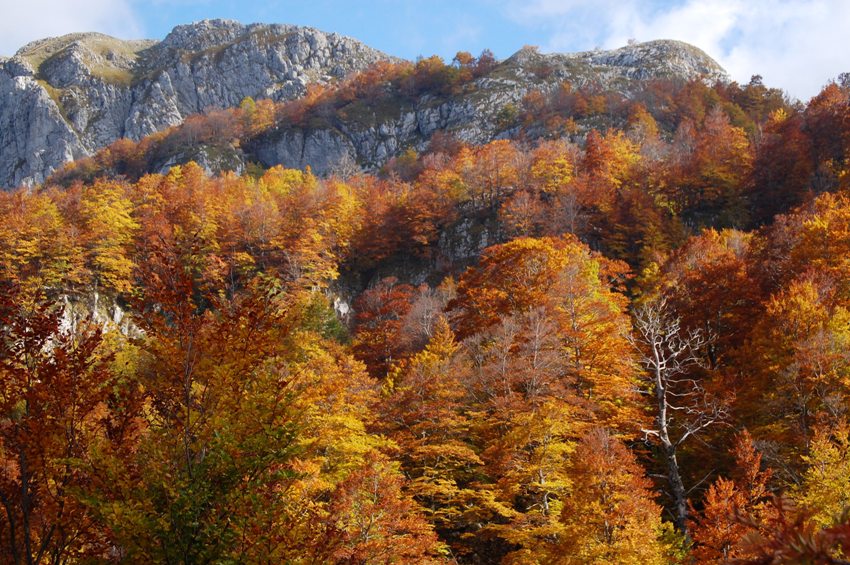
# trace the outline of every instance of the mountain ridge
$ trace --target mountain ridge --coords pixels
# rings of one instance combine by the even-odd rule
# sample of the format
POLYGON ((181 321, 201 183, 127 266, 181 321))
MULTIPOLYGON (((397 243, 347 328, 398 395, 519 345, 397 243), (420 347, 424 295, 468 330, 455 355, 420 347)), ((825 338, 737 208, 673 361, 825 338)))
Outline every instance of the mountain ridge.
MULTIPOLYGON (((34 41, 22 47, 12 58, 0 59, 0 187, 43 183, 50 173, 68 162, 91 154, 122 137, 136 140, 182 122, 187 116, 214 107, 224 108, 238 105, 245 97, 293 100, 304 94, 309 84, 330 84, 381 61, 401 61, 353 39, 311 28, 284 24, 243 24, 227 20, 207 20, 175 27, 163 40, 121 40, 97 33, 80 33, 34 41)), ((455 127, 465 141, 486 142, 494 137, 496 116, 507 104, 515 104, 532 88, 550 89, 566 79, 579 85, 595 81, 627 92, 635 82, 664 76, 688 81, 700 77, 708 81, 729 80, 724 70, 705 53, 685 43, 661 40, 611 50, 566 54, 542 54, 525 47, 503 62, 498 73, 479 79, 477 98, 464 97, 434 109, 417 109, 416 128, 410 129, 411 117, 402 111, 394 122, 374 124, 378 130, 400 130, 388 140, 386 133, 358 132, 343 124, 341 138, 334 132, 308 132, 285 147, 265 151, 267 164, 277 162, 300 167, 317 163, 329 173, 343 160, 374 167, 408 146, 421 146, 436 129, 455 127), (541 81, 534 72, 546 66, 548 75, 541 81)))

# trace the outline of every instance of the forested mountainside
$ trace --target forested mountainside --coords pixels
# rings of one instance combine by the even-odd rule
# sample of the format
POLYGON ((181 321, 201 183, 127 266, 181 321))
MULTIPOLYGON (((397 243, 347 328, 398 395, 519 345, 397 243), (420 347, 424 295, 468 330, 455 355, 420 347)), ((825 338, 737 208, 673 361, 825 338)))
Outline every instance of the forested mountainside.
POLYGON ((651 42, 608 53, 544 56, 529 47, 505 62, 461 52, 450 65, 434 57, 414 62, 380 59, 345 77, 307 88, 294 100, 242 98, 235 108, 210 110, 139 140, 123 139, 59 169, 44 183, 0 194, 0 557, 9 563, 843 563, 850 543, 850 239, 850 87, 831 83, 807 104, 791 103, 756 77, 746 86, 731 82, 708 58, 679 43, 651 42), (427 118, 407 136, 381 128, 424 111, 478 100, 482 118, 427 118), (382 150, 328 146, 315 135, 352 139, 363 130, 397 139, 382 150), (576 65, 594 67, 594 80, 578 79, 576 65), (681 77, 682 63, 661 54, 684 56, 694 74, 681 77), (301 135, 302 150, 280 149, 301 135))

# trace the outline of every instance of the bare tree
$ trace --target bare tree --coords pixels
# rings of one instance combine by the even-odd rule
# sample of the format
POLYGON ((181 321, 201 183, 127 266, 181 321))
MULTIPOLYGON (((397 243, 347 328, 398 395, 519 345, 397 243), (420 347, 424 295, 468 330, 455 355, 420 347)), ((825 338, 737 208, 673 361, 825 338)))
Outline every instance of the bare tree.
POLYGON ((667 478, 675 508, 675 525, 687 538, 688 492, 683 485, 677 454, 680 446, 710 426, 724 421, 728 416, 728 404, 706 391, 701 380, 692 376, 693 369, 704 366, 701 352, 710 342, 712 338, 697 330, 684 331, 681 327, 680 319, 671 313, 665 299, 661 298, 639 307, 634 314, 635 328, 632 343, 640 353, 640 360, 646 370, 644 376, 645 394, 654 396, 656 407, 655 428, 642 430, 646 438, 653 438, 661 447, 667 469, 667 478))

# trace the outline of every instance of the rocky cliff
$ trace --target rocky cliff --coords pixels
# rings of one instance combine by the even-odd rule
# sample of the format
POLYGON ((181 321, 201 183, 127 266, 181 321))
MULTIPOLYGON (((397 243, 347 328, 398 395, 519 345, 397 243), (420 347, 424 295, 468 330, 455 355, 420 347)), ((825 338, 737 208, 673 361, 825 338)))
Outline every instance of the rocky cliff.
MULTIPOLYGON (((186 116, 214 107, 236 106, 245 96, 286 100, 301 96, 310 82, 328 83, 390 57, 349 38, 312 29, 285 25, 246 25, 216 19, 177 27, 162 41, 124 41, 99 34, 77 34, 37 41, 22 48, 12 58, 0 60, 0 187, 40 183, 54 170, 67 162, 92 153, 119 138, 137 139, 181 122, 186 116)), ((653 41, 610 51, 545 55, 526 47, 479 79, 467 93, 446 98, 428 95, 383 109, 379 114, 367 106, 365 114, 306 129, 286 129, 256 141, 249 149, 251 158, 265 165, 310 166, 320 174, 356 167, 375 168, 406 147, 423 147, 434 131, 449 130, 466 142, 479 143, 510 134, 499 129, 499 117, 506 107, 518 104, 531 88, 546 92, 566 80, 577 86, 590 82, 626 93, 637 82, 655 78, 726 80, 726 73, 708 55, 687 44, 670 41, 653 41)), ((245 157, 240 151, 227 162, 245 157)), ((164 160, 164 167, 182 159, 164 160)))
POLYGON ((284 25, 243 25, 232 21, 213 20, 175 28, 163 41, 124 41, 99 34, 75 34, 32 42, 8 59, 0 60, 0 186, 40 183, 53 170, 67 161, 89 154, 119 138, 137 139, 180 122, 187 116, 214 107, 236 106, 245 96, 283 100, 299 97, 312 82, 329 82, 389 57, 352 39, 314 29, 284 25))
POLYGON ((374 170, 405 149, 423 150, 435 131, 449 131, 465 143, 480 144, 519 133, 505 126, 506 109, 517 110, 528 91, 550 92, 566 81, 576 89, 592 84, 601 91, 614 91, 628 96, 651 79, 728 81, 728 75, 717 63, 702 51, 688 44, 676 41, 661 40, 631 45, 611 51, 596 51, 571 54, 541 54, 534 48, 526 47, 496 66, 461 93, 449 96, 424 95, 412 100, 402 98, 390 103, 374 104, 355 102, 352 111, 345 110, 345 117, 307 128, 286 128, 263 137, 248 145, 249 157, 265 166, 280 164, 290 168, 303 168, 309 165, 318 174, 349 171, 353 166, 374 170))

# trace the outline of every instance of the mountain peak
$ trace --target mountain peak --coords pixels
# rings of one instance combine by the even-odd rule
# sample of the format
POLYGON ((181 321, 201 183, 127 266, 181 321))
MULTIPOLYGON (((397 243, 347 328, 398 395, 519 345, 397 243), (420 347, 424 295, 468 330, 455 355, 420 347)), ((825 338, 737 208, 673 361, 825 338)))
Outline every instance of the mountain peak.
MULTIPOLYGON (((48 74, 42 71, 43 66, 49 67, 51 63, 58 63, 76 55, 77 60, 92 74, 97 75, 100 70, 105 77, 115 74, 116 69, 128 73, 139 52, 157 43, 150 40, 124 40, 99 33, 89 32, 87 33, 77 33, 43 39, 32 42, 19 49, 13 58, 31 66, 35 73, 48 74)), ((44 77, 49 82, 50 78, 44 77)))
POLYGON ((175 27, 162 41, 127 41, 97 33, 78 33, 35 41, 21 48, 14 57, 0 61, 0 151, 0 187, 42 182, 53 169, 72 159, 88 155, 121 137, 136 139, 182 122, 188 116, 214 107, 225 108, 237 105, 246 97, 288 100, 303 95, 309 83, 331 83, 389 56, 352 39, 340 35, 291 25, 242 24, 231 20, 205 20, 175 27), (33 117, 23 122, 20 115, 33 117))
POLYGON ((202 50, 218 44, 222 44, 234 41, 246 34, 247 26, 233 20, 217 19, 207 19, 195 22, 177 26, 159 43, 159 47, 174 48, 189 50, 202 50))
POLYGON ((632 44, 608 51, 596 51, 579 55, 589 58, 595 62, 632 69, 635 69, 634 78, 648 78, 653 75, 660 76, 675 75, 687 78, 703 78, 713 81, 728 81, 729 77, 726 71, 710 56, 694 45, 678 40, 661 39, 632 44))
POLYGON ((587 52, 541 54, 536 47, 525 46, 509 58, 506 63, 525 68, 546 65, 566 75, 574 74, 583 76, 596 75, 595 78, 607 83, 620 79, 643 80, 662 78, 677 78, 685 80, 702 79, 710 82, 730 80, 728 74, 718 63, 703 51, 695 46, 682 41, 661 39, 639 43, 633 43, 619 48, 608 50, 596 49, 587 52))

